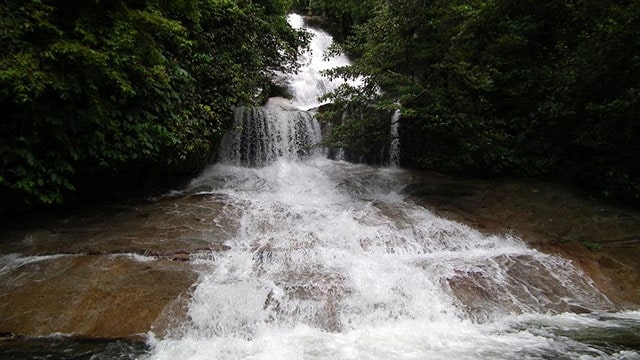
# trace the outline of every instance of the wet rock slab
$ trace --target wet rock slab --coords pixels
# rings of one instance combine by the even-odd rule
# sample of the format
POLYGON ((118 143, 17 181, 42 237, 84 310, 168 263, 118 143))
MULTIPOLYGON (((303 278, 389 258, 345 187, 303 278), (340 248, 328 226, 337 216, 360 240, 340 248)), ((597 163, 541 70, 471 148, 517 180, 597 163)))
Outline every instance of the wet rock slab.
POLYGON ((0 231, 0 333, 32 338, 61 333, 80 338, 141 340, 149 330, 160 335, 174 322, 185 317, 187 300, 203 266, 197 259, 213 260, 217 252, 227 250, 223 243, 235 225, 233 219, 224 214, 233 214, 233 209, 220 197, 204 195, 167 196, 153 201, 96 210, 78 211, 58 216, 38 219, 25 219, 24 224, 11 224, 0 231))
POLYGON ((106 256, 63 256, 29 261, 2 273, 3 281, 0 285, 0 332, 18 334, 36 337, 59 333, 85 337, 104 338, 128 338, 143 337, 164 311, 171 311, 171 306, 174 301, 187 294, 191 286, 197 280, 197 274, 186 263, 163 259, 137 260, 130 256, 106 256))
POLYGON ((514 234, 539 250, 560 255, 571 260, 590 276, 601 291, 620 307, 637 309, 640 305, 640 220, 640 209, 612 205, 593 198, 573 188, 534 180, 466 180, 425 172, 412 172, 408 177, 404 193, 409 195, 418 203, 440 215, 476 228, 488 234, 514 234))
MULTIPOLYGON (((24 226, 13 224, 0 230, 0 334, 31 337, 48 336, 53 333, 69 334, 79 338, 108 339, 139 339, 150 330, 159 335, 186 316, 185 309, 200 270, 197 259, 215 259, 217 253, 227 250, 224 243, 238 228, 239 211, 221 195, 190 194, 164 197, 150 202, 90 211, 82 211, 47 219, 27 219, 24 226)), ((584 196, 575 190, 533 181, 494 180, 488 181, 461 180, 433 174, 408 172, 404 191, 418 203, 442 216, 467 224, 486 233, 513 233, 543 251, 562 255, 581 267, 607 296, 621 307, 636 308, 640 305, 640 211, 610 206, 584 196)), ((498 301, 482 294, 474 294, 484 280, 471 273, 449 279, 452 290, 466 296, 498 301)), ((269 256, 267 249, 258 256, 269 256)), ((322 324, 332 329, 334 324, 322 324)))
POLYGON ((236 227, 233 216, 233 207, 225 203, 225 198, 209 195, 188 195, 184 196, 166 197, 145 203, 107 207, 100 210, 89 209, 85 211, 79 210, 59 217, 36 219, 23 219, 24 225, 16 224, 0 232, 0 254, 15 253, 27 255, 136 253, 143 255, 164 255, 174 252, 192 252, 221 249, 230 231, 236 227))

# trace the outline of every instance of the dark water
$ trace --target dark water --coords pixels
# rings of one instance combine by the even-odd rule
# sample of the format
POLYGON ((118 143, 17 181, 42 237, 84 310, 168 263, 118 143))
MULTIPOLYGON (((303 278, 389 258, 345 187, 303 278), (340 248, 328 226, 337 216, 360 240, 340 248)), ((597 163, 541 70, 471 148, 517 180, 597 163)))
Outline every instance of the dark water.
POLYGON ((79 339, 63 336, 52 336, 50 337, 33 339, 20 337, 16 338, 12 337, 5 338, 0 340, 0 359, 33 360, 106 360, 115 359, 126 360, 135 359, 148 352, 148 347, 145 343, 120 340, 79 339))

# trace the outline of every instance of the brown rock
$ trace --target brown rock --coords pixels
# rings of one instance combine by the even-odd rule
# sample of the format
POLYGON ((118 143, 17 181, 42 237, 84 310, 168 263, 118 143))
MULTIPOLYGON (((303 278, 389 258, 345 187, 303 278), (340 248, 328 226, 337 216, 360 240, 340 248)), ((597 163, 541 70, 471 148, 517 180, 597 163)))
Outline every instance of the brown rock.
POLYGON ((601 290, 615 303, 624 308, 637 308, 640 304, 640 228, 640 210, 607 204, 592 198, 573 188, 539 181, 506 179, 476 180, 460 179, 427 172, 413 172, 407 180, 409 184, 405 190, 418 203, 440 215, 473 227, 488 234, 515 234, 531 245, 543 251, 558 254, 571 260, 590 276, 601 290))
POLYGON ((90 338, 132 338, 152 330, 159 335, 176 322, 184 319, 192 285, 197 279, 198 266, 191 261, 194 256, 213 260, 213 252, 228 250, 223 243, 236 224, 231 206, 222 195, 185 195, 173 197, 169 196, 138 204, 105 206, 46 217, 25 219, 23 223, 11 224, 0 232, 0 332, 32 337, 61 333, 90 338))
POLYGON ((163 311, 179 297, 188 297, 190 287, 198 277, 188 264, 163 259, 142 261, 137 260, 130 256, 105 256, 65 256, 26 263, 11 270, 2 276, 5 280, 0 285, 0 333, 11 333, 29 336, 44 336, 58 332, 84 337, 107 338, 133 338, 145 334, 163 311))

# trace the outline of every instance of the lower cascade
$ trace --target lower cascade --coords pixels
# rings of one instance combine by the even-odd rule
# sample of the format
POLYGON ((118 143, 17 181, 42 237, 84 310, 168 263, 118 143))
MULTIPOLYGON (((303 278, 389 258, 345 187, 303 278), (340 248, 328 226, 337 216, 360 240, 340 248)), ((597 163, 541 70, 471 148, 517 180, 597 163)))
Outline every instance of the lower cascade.
POLYGON ((411 173, 396 167, 384 168, 329 160, 318 145, 321 139, 319 126, 312 113, 295 108, 282 99, 274 99, 263 108, 238 107, 235 112, 235 124, 220 146, 220 161, 206 170, 177 196, 201 195, 200 206, 222 206, 222 215, 210 226, 222 228, 225 248, 212 252, 210 257, 197 260, 203 269, 186 308, 186 314, 163 333, 151 334, 149 359, 601 359, 640 359, 637 351, 599 341, 597 333, 640 332, 640 312, 619 312, 570 261, 529 248, 516 236, 486 235, 467 226, 437 216, 411 200, 401 189, 411 183, 411 173))
POLYGON ((615 331, 631 326, 629 331, 640 331, 640 312, 612 313, 613 306, 570 261, 530 249, 516 237, 488 236, 459 223, 440 218, 406 198, 399 190, 408 180, 404 170, 349 164, 314 156, 303 160, 280 159, 260 168, 218 164, 193 181, 184 194, 196 193, 209 198, 200 205, 224 203, 227 250, 214 252, 210 258, 200 260, 205 267, 190 300, 186 319, 153 344, 152 359, 514 359, 577 359, 635 358, 636 353, 592 344, 587 340, 602 331, 615 331))

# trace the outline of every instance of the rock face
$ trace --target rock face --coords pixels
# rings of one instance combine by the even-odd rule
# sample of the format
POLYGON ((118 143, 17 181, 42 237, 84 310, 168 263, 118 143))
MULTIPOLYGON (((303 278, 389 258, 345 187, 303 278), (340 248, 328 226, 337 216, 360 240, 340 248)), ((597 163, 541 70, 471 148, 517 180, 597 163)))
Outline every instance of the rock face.
POLYGON ((24 228, 19 224, 6 227, 0 234, 0 334, 33 337, 62 333, 82 338, 90 338, 142 340, 148 330, 160 335, 175 321, 179 321, 186 316, 186 304, 201 269, 195 258, 215 258, 215 252, 227 250, 223 243, 227 235, 225 231, 235 227, 234 221, 225 217, 234 210, 227 204, 223 213, 220 198, 204 195, 188 195, 162 198, 152 202, 118 206, 97 211, 79 211, 50 219, 26 219, 24 228))
POLYGON ((133 256, 115 255, 94 256, 80 255, 66 255, 41 259, 28 259, 3 274, 3 278, 12 280, 0 283, 0 332, 34 336, 47 336, 53 333, 62 333, 95 338, 133 338, 143 335, 151 329, 151 325, 165 310, 170 311, 172 303, 181 296, 185 296, 198 275, 185 263, 164 259, 137 259, 133 256))
POLYGON ((534 247, 544 252, 555 253, 571 260, 590 276, 599 288, 615 303, 624 308, 638 308, 640 302, 640 210, 615 206, 593 199, 574 189, 533 180, 463 180, 431 173, 415 173, 411 175, 411 183, 404 191, 422 205, 440 215, 463 223, 490 234, 510 233, 520 237, 534 247))

